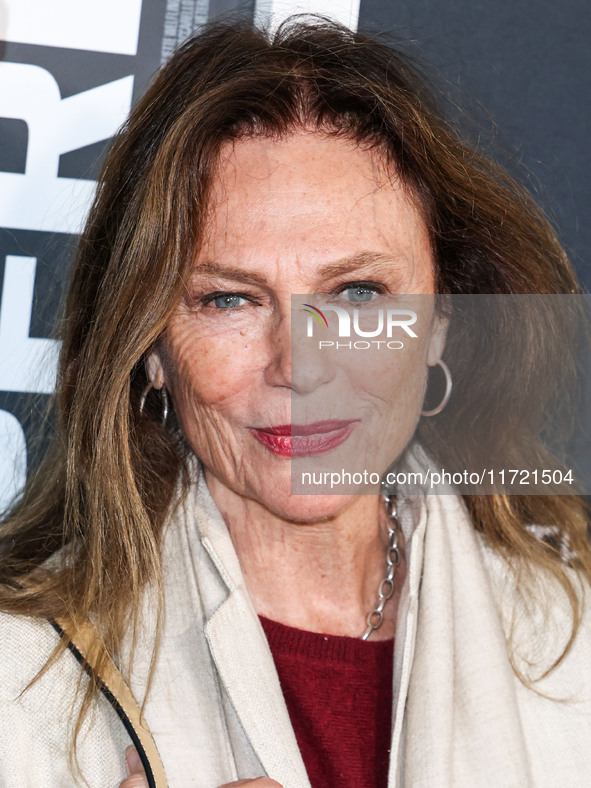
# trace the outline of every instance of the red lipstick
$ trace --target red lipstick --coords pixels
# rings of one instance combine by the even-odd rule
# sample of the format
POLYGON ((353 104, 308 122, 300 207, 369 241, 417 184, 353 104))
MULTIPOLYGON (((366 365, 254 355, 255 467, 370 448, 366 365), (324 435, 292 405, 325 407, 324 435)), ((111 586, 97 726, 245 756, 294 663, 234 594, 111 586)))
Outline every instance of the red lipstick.
POLYGON ((331 450, 344 442, 352 432, 359 420, 336 420, 332 419, 308 424, 290 424, 261 428, 250 428, 252 433, 256 439, 278 456, 289 457, 300 457, 318 454, 331 450))

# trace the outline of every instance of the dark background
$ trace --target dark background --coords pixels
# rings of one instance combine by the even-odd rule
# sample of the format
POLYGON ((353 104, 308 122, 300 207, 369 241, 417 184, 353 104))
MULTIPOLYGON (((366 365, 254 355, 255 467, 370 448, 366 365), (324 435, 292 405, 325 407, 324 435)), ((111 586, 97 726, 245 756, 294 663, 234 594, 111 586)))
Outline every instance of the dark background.
POLYGON ((441 75, 444 89, 472 118, 486 148, 530 189, 558 230, 560 239, 570 255, 587 290, 591 290, 591 229, 589 219, 591 200, 591 159, 590 146, 591 108, 591 5, 581 0, 550 2, 546 0, 504 0, 488 3, 465 0, 418 0, 395 2, 379 0, 362 0, 358 27, 363 30, 388 30, 403 39, 407 50, 423 59, 441 75))

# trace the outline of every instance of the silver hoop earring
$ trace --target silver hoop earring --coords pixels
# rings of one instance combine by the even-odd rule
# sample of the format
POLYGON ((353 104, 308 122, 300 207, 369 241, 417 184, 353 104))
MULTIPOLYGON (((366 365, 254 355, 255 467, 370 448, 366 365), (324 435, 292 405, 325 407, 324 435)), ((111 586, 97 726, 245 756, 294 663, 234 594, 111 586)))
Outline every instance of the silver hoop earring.
POLYGON ((443 371, 446 381, 446 387, 444 395, 440 403, 435 408, 426 411, 422 409, 421 415, 425 417, 430 417, 439 414, 447 405, 451 396, 452 390, 452 380, 451 373, 447 365, 440 358, 436 363, 438 364, 443 371))
MULTIPOLYGON (((169 405, 168 394, 166 389, 163 385, 159 390, 162 403, 162 416, 161 423, 163 427, 166 425, 169 411, 169 405)), ((152 388, 154 388, 153 384, 150 380, 144 389, 140 398, 139 407, 139 413, 143 415, 146 399, 152 388)))

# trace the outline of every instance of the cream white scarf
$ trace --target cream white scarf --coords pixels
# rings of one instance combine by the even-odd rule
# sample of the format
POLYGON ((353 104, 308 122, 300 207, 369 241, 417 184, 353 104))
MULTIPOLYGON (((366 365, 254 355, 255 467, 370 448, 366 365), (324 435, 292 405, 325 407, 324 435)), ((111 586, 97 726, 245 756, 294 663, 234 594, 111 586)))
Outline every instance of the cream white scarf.
MULTIPOLYGON (((511 628, 517 648, 516 662, 534 674, 561 652, 571 630, 565 595, 549 582, 540 582, 539 605, 527 606, 503 561, 485 546, 471 524, 461 498, 451 495, 408 498, 401 506, 401 524, 406 537, 408 571, 400 603, 394 654, 394 707, 389 787, 436 788, 516 787, 559 788, 591 785, 591 618, 588 607, 576 643, 565 661, 536 688, 563 701, 549 700, 524 687, 513 674, 505 635, 511 628), (549 618, 542 615, 545 605, 552 609, 549 618)), ((268 774, 286 788, 306 788, 309 784, 285 705, 270 650, 246 589, 240 566, 225 524, 202 479, 168 524, 164 554, 166 609, 162 642, 145 714, 165 766, 170 788, 216 788, 225 782, 268 774)), ((140 702, 145 692, 147 660, 137 659, 130 676, 131 686, 140 702)), ((145 611, 145 655, 154 630, 152 601, 147 597, 145 611)))

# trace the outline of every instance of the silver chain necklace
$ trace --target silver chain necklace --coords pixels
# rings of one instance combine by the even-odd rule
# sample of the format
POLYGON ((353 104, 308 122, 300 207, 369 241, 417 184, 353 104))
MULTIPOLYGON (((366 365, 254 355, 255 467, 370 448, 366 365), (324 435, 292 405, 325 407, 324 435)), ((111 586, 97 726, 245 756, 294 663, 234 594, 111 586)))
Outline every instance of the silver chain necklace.
POLYGON ((362 640, 367 640, 373 632, 381 626, 383 621, 383 611, 387 602, 392 596, 394 592, 394 579, 401 557, 398 544, 399 528, 395 496, 383 495, 386 507, 388 536, 388 545, 386 555, 386 573, 379 586, 377 606, 367 615, 367 628, 362 636, 362 640))

